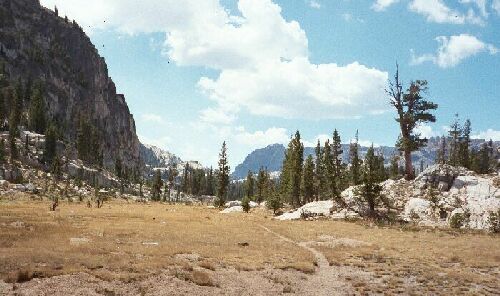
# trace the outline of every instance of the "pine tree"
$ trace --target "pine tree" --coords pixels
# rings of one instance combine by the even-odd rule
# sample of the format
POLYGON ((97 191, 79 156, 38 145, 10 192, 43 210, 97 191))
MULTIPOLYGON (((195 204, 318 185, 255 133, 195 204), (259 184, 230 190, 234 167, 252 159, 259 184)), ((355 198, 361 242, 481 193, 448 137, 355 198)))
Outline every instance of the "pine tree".
POLYGON ((354 185, 359 185, 361 180, 360 171, 361 161, 359 157, 359 136, 358 131, 356 131, 355 142, 350 143, 349 149, 350 170, 351 184, 354 185))
POLYGON ((207 178, 207 182, 206 195, 213 196, 214 194, 214 187, 215 189, 214 183, 215 181, 214 176, 214 172, 212 167, 210 167, 207 178))
POLYGON ((491 151, 488 144, 484 142, 481 146, 480 150, 477 152, 474 151, 472 154, 472 168, 476 173, 481 174, 485 174, 489 173, 491 169, 490 164, 491 163, 490 152, 491 151))
POLYGON ((394 82, 390 82, 389 88, 387 92, 391 97, 390 104, 396 109, 398 116, 396 119, 400 126, 400 137, 397 143, 398 149, 404 153, 405 163, 405 177, 409 180, 414 178, 414 172, 411 155, 413 151, 417 150, 426 144, 427 139, 422 139, 419 134, 415 132, 416 127, 421 123, 430 122, 435 122, 436 118, 431 112, 437 109, 438 105, 423 98, 421 95, 427 91, 427 81, 423 80, 417 80, 411 83, 407 91, 403 93, 403 87, 399 77, 399 70, 397 66, 394 82))
POLYGON ((315 169, 314 180, 316 200, 320 200, 322 195, 324 191, 324 183, 325 179, 324 175, 323 156, 320 140, 318 139, 317 145, 315 149, 315 169))
POLYGON ((46 164, 51 165, 56 156, 57 152, 56 153, 57 143, 57 132, 55 126, 52 124, 50 124, 45 133, 46 135, 45 140, 45 144, 43 157, 46 164))
POLYGON ((34 87, 30 103, 29 112, 29 128, 33 131, 37 133, 41 134, 45 131, 46 127, 45 110, 45 103, 42 94, 41 86, 38 84, 34 87))
POLYGON ((6 106, 6 101, 4 93, 2 90, 1 85, 0 86, 0 130, 3 130, 5 126, 6 116, 7 111, 6 106))
POLYGON ((455 114, 455 118, 454 122, 450 127, 449 133, 450 141, 450 146, 449 161, 448 161, 450 165, 456 166, 460 164, 460 143, 462 131, 462 127, 460 125, 458 117, 458 114, 455 114))
POLYGON ((5 147, 5 143, 4 139, 0 139, 0 164, 3 164, 5 162, 6 154, 5 147))
POLYGON ((162 191, 163 183, 162 179, 161 172, 160 170, 156 170, 154 174, 152 189, 152 199, 155 201, 160 201, 160 199, 162 191))
POLYGON ((246 196, 247 197, 250 199, 252 199, 254 195, 254 191, 255 183, 254 177, 252 171, 248 171, 247 177, 245 182, 245 186, 246 196))
POLYGON ((380 201, 382 197, 381 195, 382 187, 379 183, 380 181, 380 177, 378 173, 379 161, 375 155, 373 145, 368 149, 368 150, 364 160, 363 171, 363 183, 359 188, 357 194, 367 203, 368 209, 368 216, 372 217, 376 215, 375 210, 376 205, 380 201))
POLYGON ((246 196, 242 199, 242 203, 241 204, 244 212, 248 213, 249 212, 251 207, 250 206, 250 198, 247 196, 246 196))
POLYGON ((332 157, 331 149, 331 145, 329 140, 327 140, 324 145, 323 152, 323 166, 324 170, 323 177, 325 186, 321 195, 323 200, 329 199, 333 197, 333 193, 332 191, 334 179, 332 178, 334 171, 334 167, 332 157))
POLYGON ((460 140, 459 147, 458 158, 460 165, 466 168, 470 168, 471 164, 470 163, 470 149, 469 151, 470 143, 471 123, 469 119, 467 119, 464 124, 462 130, 462 134, 460 140))
POLYGON ((288 199, 293 206, 296 207, 300 205, 300 187, 302 179, 303 154, 304 150, 299 131, 297 131, 295 135, 291 140, 285 153, 285 158, 283 164, 281 179, 281 194, 284 199, 288 199))
POLYGON ((258 174, 257 179, 257 186, 256 203, 260 203, 264 200, 266 187, 268 182, 268 175, 266 171, 261 167, 258 174))
POLYGON ((182 180, 182 190, 184 193, 188 193, 189 191, 190 181, 189 183, 190 172, 190 168, 189 163, 186 163, 184 169, 182 180))
POLYGON ((390 166, 390 178, 394 180, 398 179, 399 175, 399 156, 395 154, 391 157, 390 166))
POLYGON ((309 155, 306 160, 303 168, 302 179, 302 187, 303 203, 308 203, 313 201, 314 195, 314 168, 315 168, 313 159, 312 155, 309 155))
POLYGON ((331 185, 332 185, 331 190, 334 199, 339 200, 341 197, 341 193, 344 188, 344 182, 342 158, 343 151, 342 149, 340 136, 337 130, 335 128, 333 135, 333 140, 331 148, 332 156, 333 169, 333 173, 331 176, 332 180, 331 185))
POLYGON ((226 142, 224 141, 222 145, 221 151, 219 155, 219 164, 218 162, 219 169, 218 174, 217 199, 217 203, 216 203, 219 207, 223 207, 225 204, 229 186, 229 179, 230 167, 228 163, 226 142))
POLYGON ((437 157, 435 162, 442 165, 446 163, 446 138, 443 136, 442 135, 440 142, 440 147, 437 152, 437 157))

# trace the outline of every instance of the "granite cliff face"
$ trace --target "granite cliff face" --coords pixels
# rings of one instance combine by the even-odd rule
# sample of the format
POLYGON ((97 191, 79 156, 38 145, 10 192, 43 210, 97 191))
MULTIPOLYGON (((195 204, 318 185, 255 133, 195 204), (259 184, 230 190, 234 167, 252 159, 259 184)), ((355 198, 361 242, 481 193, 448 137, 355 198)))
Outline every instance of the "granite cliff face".
POLYGON ((24 84, 33 81, 42 81, 44 88, 44 95, 48 117, 54 121, 63 132, 63 136, 66 140, 75 141, 80 119, 83 117, 99 131, 103 153, 103 162, 106 167, 114 167, 115 159, 119 157, 126 166, 137 167, 140 161, 139 146, 134 119, 130 112, 123 95, 117 94, 115 85, 109 76, 106 63, 88 37, 76 23, 56 15, 56 13, 41 6, 37 0, 0 0, 0 59, 4 64, 6 72, 11 82, 22 80, 24 84))

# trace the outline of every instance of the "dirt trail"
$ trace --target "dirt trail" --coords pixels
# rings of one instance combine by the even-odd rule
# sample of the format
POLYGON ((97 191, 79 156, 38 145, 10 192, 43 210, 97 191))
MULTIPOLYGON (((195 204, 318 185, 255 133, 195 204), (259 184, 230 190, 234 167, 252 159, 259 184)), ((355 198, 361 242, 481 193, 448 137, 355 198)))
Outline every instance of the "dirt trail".
POLYGON ((315 249, 311 245, 318 243, 314 241, 302 242, 297 242, 274 231, 260 224, 260 227, 278 237, 283 241, 294 244, 310 252, 314 255, 316 262, 316 272, 308 277, 306 282, 300 283, 300 286, 296 287, 296 293, 300 295, 344 295, 349 294, 349 291, 353 291, 352 287, 345 279, 346 276, 351 276, 354 274, 364 277, 368 277, 368 274, 356 268, 341 266, 331 266, 324 254, 315 249))

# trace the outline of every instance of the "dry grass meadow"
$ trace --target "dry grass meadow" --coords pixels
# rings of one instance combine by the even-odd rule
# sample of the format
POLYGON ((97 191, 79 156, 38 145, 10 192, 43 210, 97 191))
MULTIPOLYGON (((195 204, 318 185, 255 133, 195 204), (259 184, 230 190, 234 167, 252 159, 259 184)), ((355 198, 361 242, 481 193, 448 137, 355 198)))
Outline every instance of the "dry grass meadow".
POLYGON ((64 295, 73 293, 83 295, 200 295, 237 295, 269 295, 286 293, 327 295, 338 294, 489 294, 494 295, 500 293, 500 236, 481 233, 390 227, 382 227, 354 222, 328 221, 273 221, 270 213, 262 209, 255 209, 250 213, 221 214, 215 209, 199 206, 134 203, 120 200, 105 203, 103 209, 87 208, 85 203, 62 202, 56 212, 49 211, 49 203, 22 198, 14 200, 0 200, 0 279, 0 295, 64 295))

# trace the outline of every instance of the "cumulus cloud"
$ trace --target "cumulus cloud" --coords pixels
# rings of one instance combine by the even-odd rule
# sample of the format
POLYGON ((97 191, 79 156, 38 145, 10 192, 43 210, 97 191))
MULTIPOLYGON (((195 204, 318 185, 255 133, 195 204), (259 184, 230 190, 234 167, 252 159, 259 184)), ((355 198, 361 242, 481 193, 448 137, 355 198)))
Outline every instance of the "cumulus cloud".
POLYGON ((371 8, 376 11, 383 11, 390 6, 400 1, 398 0, 376 0, 373 4, 371 8))
POLYGON ((482 131, 472 136, 471 137, 471 138, 476 139, 484 139, 488 141, 491 139, 491 140, 496 141, 500 141, 500 131, 491 129, 487 129, 486 131, 482 131))
POLYGON ((212 99, 221 105, 230 104, 244 107, 251 113, 257 115, 278 116, 288 118, 305 118, 314 119, 358 117, 368 113, 374 114, 387 109, 387 104, 383 90, 388 78, 388 73, 367 67, 356 62, 345 66, 339 66, 335 64, 312 64, 306 57, 297 57, 290 61, 271 60, 265 63, 258 63, 253 68, 228 70, 222 72, 218 79, 202 78, 199 83, 199 87, 212 99))
POLYGON ((457 65, 467 58, 474 56, 482 52, 486 52, 492 55, 496 54, 499 50, 493 45, 485 43, 474 36, 467 34, 460 34, 460 35, 448 37, 442 36, 437 37, 436 40, 440 45, 436 53, 437 54, 425 54, 417 57, 412 51, 412 58, 410 62, 413 66, 419 64, 426 62, 432 62, 442 68, 449 68, 457 65))
POLYGON ((285 128, 279 128, 273 127, 263 131, 248 132, 244 128, 240 128, 235 131, 234 137, 237 142, 246 146, 247 147, 261 148, 271 144, 279 143, 282 144, 286 144, 290 141, 290 136, 285 128))
MULTIPOLYGON (((414 12, 425 16, 428 22, 442 23, 457 24, 463 24, 467 23, 479 25, 484 25, 485 23, 484 19, 477 15, 471 7, 466 13, 462 13, 453 9, 449 8, 442 0, 412 0, 409 4, 409 9, 414 12)), ((467 0, 463 2, 468 2, 467 0)))
POLYGON ((91 0, 83 5, 79 0, 42 0, 43 4, 50 7, 57 3, 60 12, 68 14, 79 22, 94 28, 113 29, 133 34, 145 32, 165 32, 166 37, 165 46, 168 57, 178 65, 186 65, 208 67, 219 71, 218 77, 202 77, 198 84, 200 90, 219 104, 213 108, 202 111, 200 115, 203 120, 224 123, 231 123, 239 110, 246 109, 252 114, 294 118, 343 118, 356 117, 375 112, 381 113, 386 106, 386 98, 383 90, 388 78, 388 73, 353 62, 347 65, 327 64, 314 64, 310 62, 307 36, 298 22, 285 20, 281 14, 281 7, 270 0, 238 0, 239 16, 231 15, 217 0, 197 1, 155 0, 145 1, 139 4, 132 0, 111 0, 105 1, 91 0), (231 114, 223 106, 232 105, 231 114))
POLYGON ((432 137, 438 136, 438 133, 433 130, 433 129, 430 125, 424 124, 420 124, 415 128, 415 132, 421 136, 422 138, 426 138, 428 139, 432 137))

